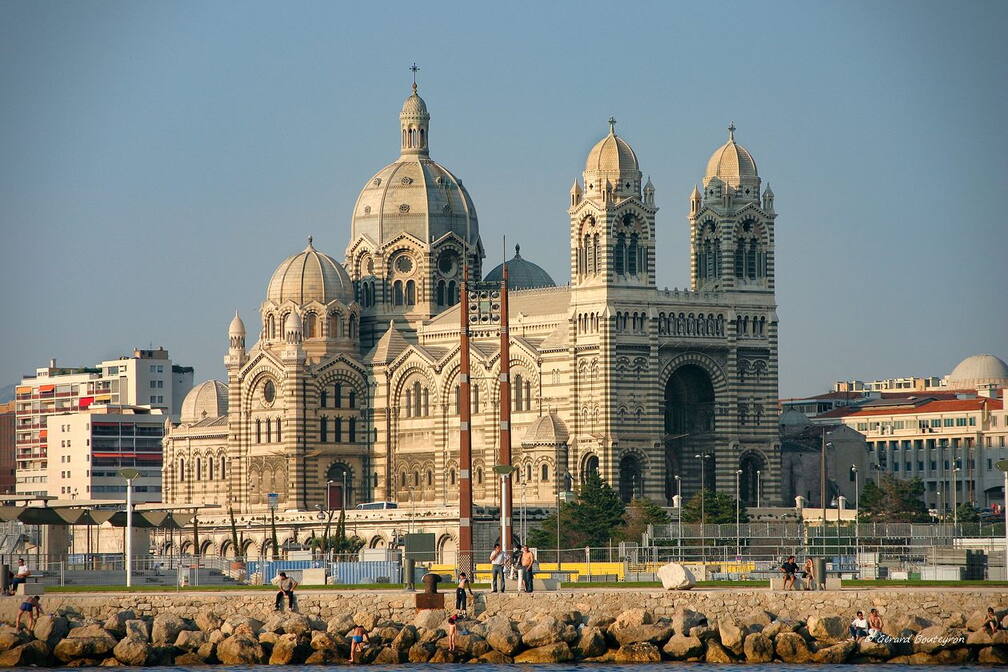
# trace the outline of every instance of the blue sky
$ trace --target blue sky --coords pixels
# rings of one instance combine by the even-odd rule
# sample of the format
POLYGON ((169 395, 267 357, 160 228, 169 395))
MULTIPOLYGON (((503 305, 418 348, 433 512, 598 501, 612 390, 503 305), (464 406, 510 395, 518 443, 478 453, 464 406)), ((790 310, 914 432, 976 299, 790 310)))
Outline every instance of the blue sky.
POLYGON ((658 285, 678 288, 688 284, 688 195, 731 121, 776 194, 781 394, 817 393, 838 378, 944 374, 966 355, 988 351, 1008 359, 1004 199, 1007 171, 1004 2, 521 3, 139 2, 0 2, 0 264, 4 277, 0 387, 54 357, 64 364, 91 363, 138 346, 165 345, 177 362, 195 365, 197 379, 222 376, 228 322, 237 307, 254 333, 257 308, 274 267, 313 234, 317 247, 342 259, 355 195, 371 175, 398 155, 398 110, 409 89, 409 63, 418 62, 420 88, 431 112, 431 154, 463 179, 477 206, 490 269, 501 256, 503 233, 562 283, 568 278, 566 205, 570 185, 612 114, 658 190, 658 285))

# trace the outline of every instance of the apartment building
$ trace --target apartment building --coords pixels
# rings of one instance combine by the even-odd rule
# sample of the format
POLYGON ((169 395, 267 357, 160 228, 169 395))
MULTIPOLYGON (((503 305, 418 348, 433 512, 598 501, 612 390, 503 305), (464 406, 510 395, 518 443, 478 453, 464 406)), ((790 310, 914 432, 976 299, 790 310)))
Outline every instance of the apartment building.
POLYGON ((15 436, 15 421, 16 417, 14 400, 0 405, 0 493, 14 493, 16 464, 15 455, 16 451, 15 436))
POLYGON ((135 349, 131 355, 112 360, 104 361, 93 367, 58 367, 55 360, 51 360, 49 366, 37 369, 35 375, 25 376, 15 392, 16 492, 20 494, 52 494, 47 486, 48 468, 48 449, 52 445, 48 433, 48 417, 72 414, 97 406, 146 406, 167 416, 178 416, 183 398, 192 387, 194 369, 173 364, 164 348, 147 350, 135 349))

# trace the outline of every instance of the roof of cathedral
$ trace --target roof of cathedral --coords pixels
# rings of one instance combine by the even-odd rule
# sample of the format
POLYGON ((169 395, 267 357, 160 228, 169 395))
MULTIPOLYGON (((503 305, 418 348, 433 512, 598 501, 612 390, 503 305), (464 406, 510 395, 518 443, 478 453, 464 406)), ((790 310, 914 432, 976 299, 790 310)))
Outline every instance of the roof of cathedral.
MULTIPOLYGON (((512 318, 520 314, 529 316, 552 315, 563 314, 565 321, 570 302, 570 287, 565 285, 557 287, 545 287, 532 289, 509 291, 509 311, 512 318)), ((460 304, 456 304, 431 319, 428 325, 434 329, 448 324, 457 325, 459 321, 460 304)))
POLYGON ((309 236, 307 247, 302 251, 285 259, 277 268, 270 279, 267 291, 267 300, 280 304, 289 299, 299 306, 315 300, 325 305, 334 300, 347 304, 354 301, 354 293, 351 279, 341 264, 331 257, 315 249, 309 236))
POLYGON ((556 445, 566 443, 569 438, 569 432, 565 424, 554 411, 550 411, 547 415, 541 416, 531 423, 527 429, 522 439, 522 445, 556 445))
POLYGON ((569 339, 569 326, 566 322, 562 322, 544 339, 539 343, 538 348, 541 351, 550 349, 563 348, 567 347, 569 339))
POLYGON ((461 180, 444 166, 429 158, 427 124, 430 118, 425 102, 417 93, 414 83, 413 92, 404 102, 400 116, 403 143, 400 157, 373 175, 361 190, 354 206, 351 224, 351 246, 363 235, 380 247, 406 233, 425 243, 433 243, 450 232, 465 240, 468 229, 469 244, 481 251, 478 232, 478 221, 474 204, 461 180), (417 132, 418 125, 424 136, 418 141, 411 134, 417 132))
POLYGON ((183 399, 180 412, 180 422, 188 424, 193 424, 208 419, 216 419, 227 415, 228 405, 228 389, 226 384, 217 380, 207 380, 191 389, 183 399))
POLYGON ((712 177, 716 177, 732 187, 738 187, 741 183, 743 178, 757 178, 758 174, 755 161, 747 149, 735 142, 734 137, 735 127, 733 123, 729 127, 729 138, 726 143, 714 151, 708 162, 704 180, 705 187, 712 177))
POLYGON ((947 381, 950 387, 959 387, 966 388, 988 384, 999 384, 1004 385, 1008 384, 1008 364, 996 356, 989 354, 977 354, 969 357, 960 362, 947 377, 947 381))
POLYGON ((394 321, 390 321, 388 330, 385 332, 365 358, 374 363, 386 363, 393 360, 407 348, 411 345, 402 335, 396 326, 394 321))
MULTIPOLYGON (((517 290, 544 287, 554 287, 555 283, 548 273, 538 265, 523 258, 520 254, 520 245, 515 245, 515 256, 510 260, 506 262, 509 274, 509 289, 517 290)), ((484 280, 498 282, 502 280, 504 264, 500 264, 492 270, 485 276, 484 280)))

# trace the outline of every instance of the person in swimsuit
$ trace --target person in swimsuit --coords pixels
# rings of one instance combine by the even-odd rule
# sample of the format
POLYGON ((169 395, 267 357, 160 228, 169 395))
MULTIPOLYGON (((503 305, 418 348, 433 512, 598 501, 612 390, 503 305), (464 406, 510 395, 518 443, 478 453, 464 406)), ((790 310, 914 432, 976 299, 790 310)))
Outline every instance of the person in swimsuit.
POLYGON ((884 623, 877 608, 872 608, 869 613, 868 622, 869 626, 867 640, 870 641, 877 641, 883 634, 884 623))
POLYGON ((475 600, 475 596, 472 591, 470 582, 465 572, 460 572, 459 577, 458 585, 456 589, 456 610, 460 612, 461 618, 468 618, 467 611, 467 601, 466 590, 475 600))
POLYGON ((458 617, 454 614, 448 618, 448 632, 449 644, 448 651, 455 651, 455 642, 457 630, 456 622, 458 617))
POLYGON ((358 657, 363 651, 365 644, 369 642, 368 636, 363 626, 357 625, 353 630, 350 637, 351 641, 350 658, 350 663, 360 662, 358 657))
POLYGON ((29 631, 33 630, 35 625, 37 616, 43 613, 40 606, 39 600, 39 596, 34 595, 25 599, 20 606, 16 617, 15 628, 19 631, 21 627, 21 621, 26 613, 28 622, 27 627, 29 631))

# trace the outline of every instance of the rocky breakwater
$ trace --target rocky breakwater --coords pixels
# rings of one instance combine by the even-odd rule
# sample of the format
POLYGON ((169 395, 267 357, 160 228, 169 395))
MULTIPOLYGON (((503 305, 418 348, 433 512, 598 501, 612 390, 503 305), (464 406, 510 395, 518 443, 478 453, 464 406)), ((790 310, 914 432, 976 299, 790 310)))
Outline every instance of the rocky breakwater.
POLYGON ((989 635, 982 631, 983 611, 950 623, 935 623, 922 617, 898 618, 887 624, 887 635, 877 642, 853 641, 847 637, 847 616, 823 612, 799 619, 759 610, 747 613, 703 613, 682 605, 668 615, 657 615, 643 606, 616 613, 545 609, 549 604, 530 601, 519 618, 484 611, 477 620, 461 621, 453 651, 449 646, 445 611, 420 611, 408 623, 382 618, 369 611, 347 612, 325 618, 302 614, 278 613, 263 620, 241 615, 222 616, 208 610, 194 612, 191 618, 169 613, 143 617, 130 610, 117 611, 100 621, 67 607, 41 617, 31 632, 0 625, 0 666, 166 666, 276 664, 331 664, 348 662, 350 629, 362 625, 371 639, 361 662, 378 664, 482 662, 495 663, 555 663, 573 661, 616 663, 653 663, 661 661, 703 661, 717 663, 807 663, 1008 664, 1008 630, 989 635))

